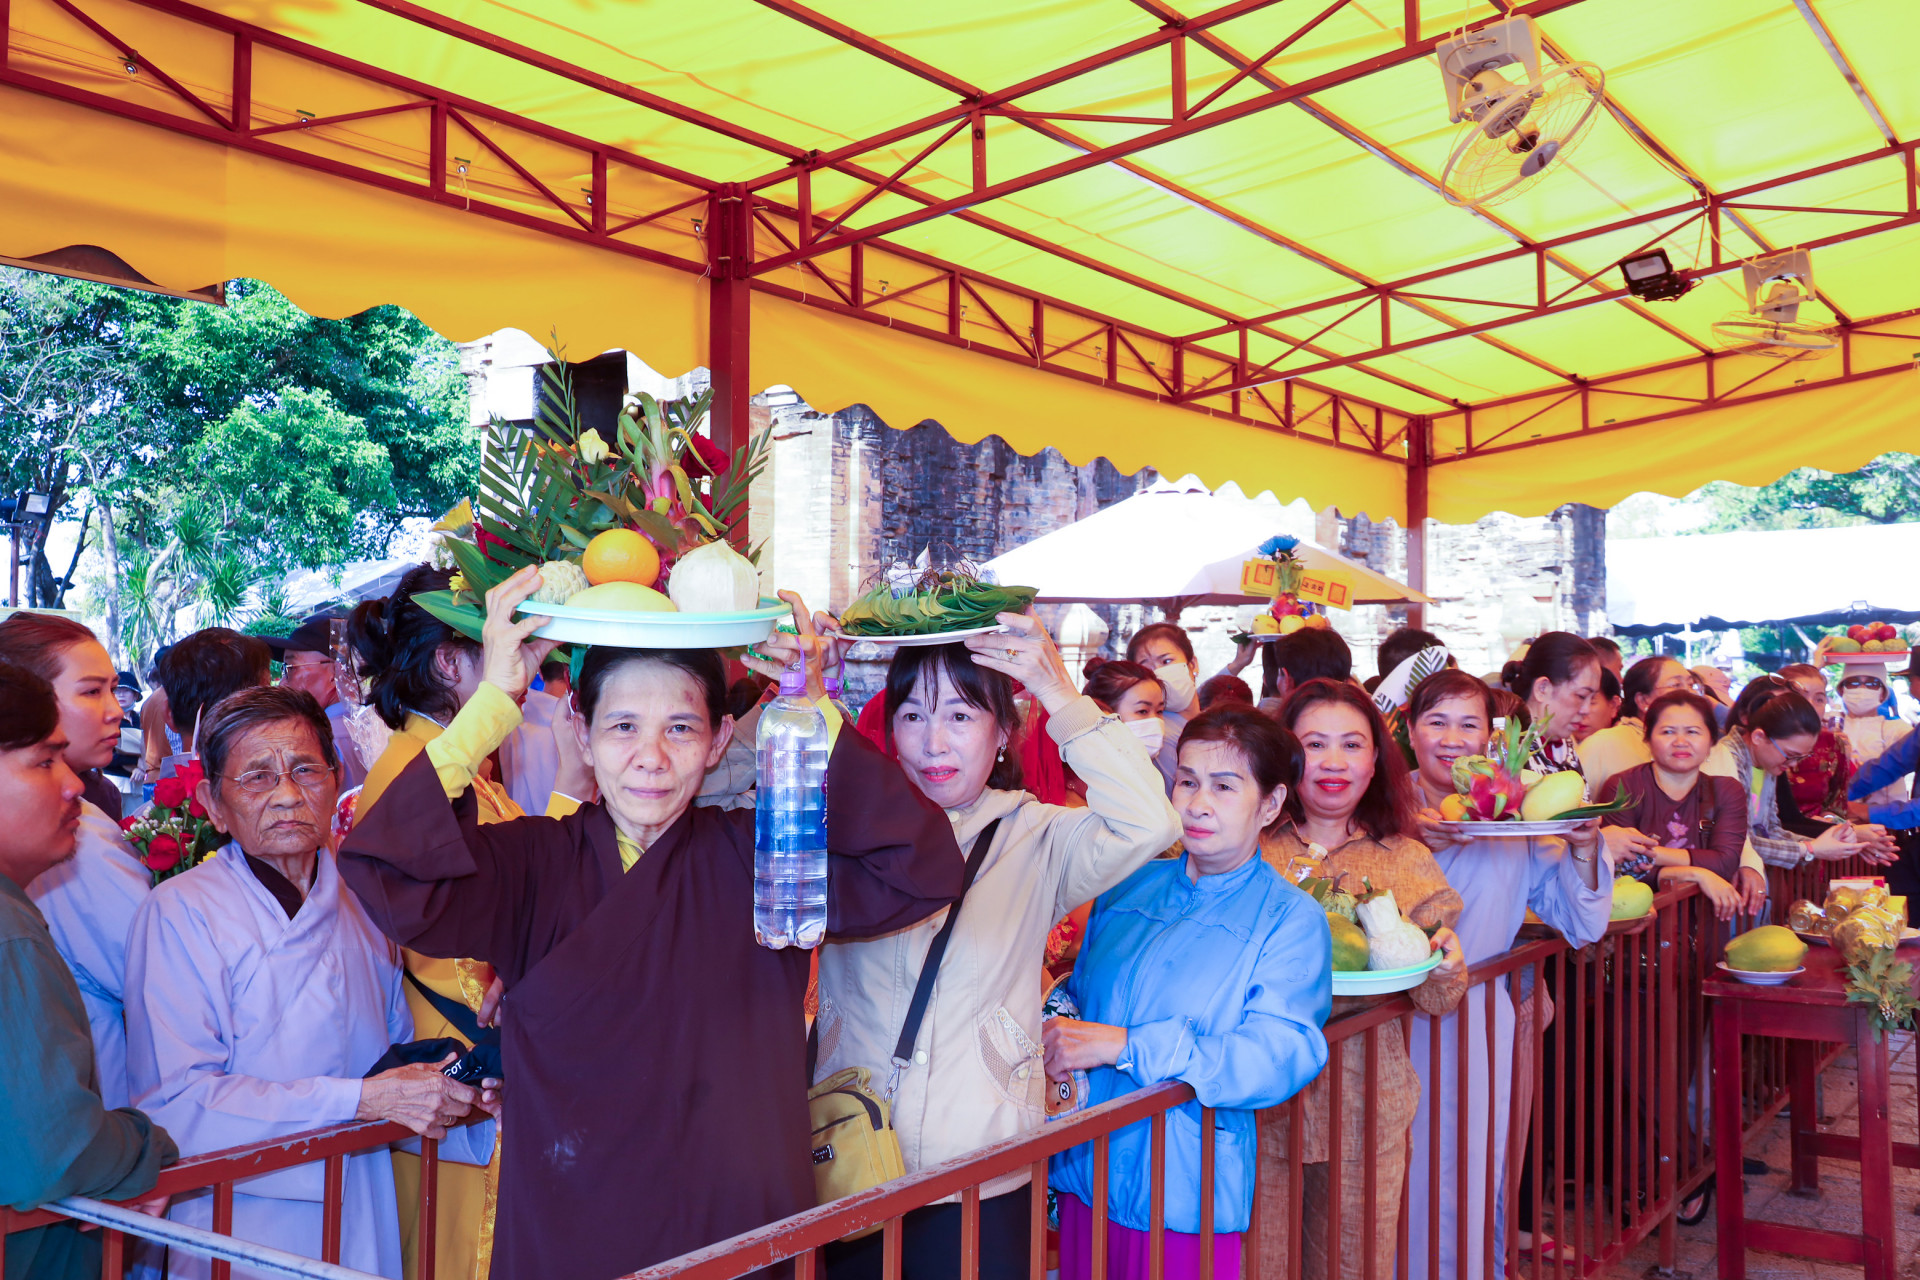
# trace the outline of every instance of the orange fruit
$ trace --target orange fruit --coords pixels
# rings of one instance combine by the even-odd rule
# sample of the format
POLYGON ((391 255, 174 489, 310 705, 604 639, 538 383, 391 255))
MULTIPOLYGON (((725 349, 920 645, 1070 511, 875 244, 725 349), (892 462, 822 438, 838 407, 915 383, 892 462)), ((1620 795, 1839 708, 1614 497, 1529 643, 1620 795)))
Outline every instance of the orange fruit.
POLYGON ((581 567, 589 583, 596 585, 609 582, 633 582, 651 588, 659 578, 661 566, 659 553, 644 536, 628 528, 604 531, 591 539, 582 556, 581 567))

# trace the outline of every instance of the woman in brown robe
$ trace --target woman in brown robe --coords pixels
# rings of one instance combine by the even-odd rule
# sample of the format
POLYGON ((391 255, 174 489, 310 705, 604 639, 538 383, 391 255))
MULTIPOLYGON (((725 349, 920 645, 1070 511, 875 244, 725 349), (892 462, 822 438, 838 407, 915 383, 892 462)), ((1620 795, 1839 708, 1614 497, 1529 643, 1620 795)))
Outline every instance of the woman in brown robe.
MULTIPOLYGON (((585 754, 601 799, 567 816, 480 824, 471 791, 449 803, 431 760, 418 755, 361 814, 341 851, 342 874, 389 937, 428 955, 470 957, 492 963, 507 989, 502 1049, 511 1101, 504 1112, 502 1185, 492 1273, 496 1280, 529 1280, 558 1274, 604 1280, 687 1252, 812 1207, 803 1005, 810 955, 801 949, 765 950, 753 940, 753 815, 691 806, 704 774, 724 753, 731 735, 720 656, 708 651, 591 649, 575 687, 585 754)), ((857 732, 838 732, 828 765, 829 932, 867 937, 917 922, 957 897, 963 863, 946 816, 857 732)), ((497 744, 518 722, 517 701, 551 645, 525 643, 543 619, 513 620, 513 609, 540 584, 532 569, 489 592, 481 685, 451 726, 497 744)), ((799 656, 803 641, 779 635, 762 644, 768 672, 799 656)), ((821 647, 808 637, 809 691, 834 723, 820 678, 821 647)))

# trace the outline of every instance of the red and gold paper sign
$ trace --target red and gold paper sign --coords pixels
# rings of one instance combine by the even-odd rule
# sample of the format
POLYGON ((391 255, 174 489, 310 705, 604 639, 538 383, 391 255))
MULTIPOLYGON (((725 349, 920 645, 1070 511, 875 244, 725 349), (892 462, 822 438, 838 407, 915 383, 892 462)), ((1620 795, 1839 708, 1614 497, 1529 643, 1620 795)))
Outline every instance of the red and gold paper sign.
POLYGON ((1300 599, 1312 601, 1333 608, 1349 610, 1353 607, 1354 587, 1351 575, 1341 572, 1318 572, 1310 570, 1303 573, 1297 594, 1300 599))

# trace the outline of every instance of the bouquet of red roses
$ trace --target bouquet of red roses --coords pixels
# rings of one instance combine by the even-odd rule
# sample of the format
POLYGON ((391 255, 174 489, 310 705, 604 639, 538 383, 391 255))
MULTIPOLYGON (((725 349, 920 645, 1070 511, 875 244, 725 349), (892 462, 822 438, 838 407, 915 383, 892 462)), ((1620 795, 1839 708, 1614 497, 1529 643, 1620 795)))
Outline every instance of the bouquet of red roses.
POLYGON ((224 843, 226 838, 212 822, 204 806, 197 800, 196 791, 205 774, 197 759, 182 766, 175 775, 156 782, 151 808, 122 820, 121 829, 151 873, 154 884, 191 868, 224 843))

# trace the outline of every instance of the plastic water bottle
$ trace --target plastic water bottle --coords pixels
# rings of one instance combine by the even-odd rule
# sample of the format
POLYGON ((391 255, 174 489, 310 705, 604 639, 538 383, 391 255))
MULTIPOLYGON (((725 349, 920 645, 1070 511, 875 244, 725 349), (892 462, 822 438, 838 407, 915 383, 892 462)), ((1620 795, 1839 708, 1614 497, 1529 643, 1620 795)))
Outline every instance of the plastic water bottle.
POLYGON ((782 675, 778 697, 762 708, 758 726, 755 867, 755 934, 759 944, 776 950, 789 946, 813 948, 823 940, 827 923, 826 775, 828 759, 827 721, 805 693, 805 671, 791 669, 782 675))

